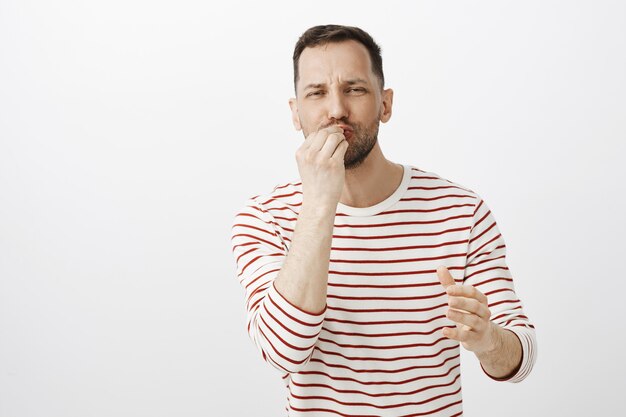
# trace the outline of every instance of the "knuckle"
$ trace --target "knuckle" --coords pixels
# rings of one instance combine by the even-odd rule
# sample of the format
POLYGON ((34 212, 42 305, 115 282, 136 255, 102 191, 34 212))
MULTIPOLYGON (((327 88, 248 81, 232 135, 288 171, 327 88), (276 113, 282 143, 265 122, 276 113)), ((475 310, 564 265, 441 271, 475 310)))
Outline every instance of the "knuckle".
POLYGON ((470 292, 472 296, 476 296, 477 292, 476 288, 473 286, 469 286, 470 292))
POLYGON ((335 143, 336 144, 340 142, 343 138, 340 134, 336 133, 332 133, 328 138, 327 140, 329 140, 335 143))

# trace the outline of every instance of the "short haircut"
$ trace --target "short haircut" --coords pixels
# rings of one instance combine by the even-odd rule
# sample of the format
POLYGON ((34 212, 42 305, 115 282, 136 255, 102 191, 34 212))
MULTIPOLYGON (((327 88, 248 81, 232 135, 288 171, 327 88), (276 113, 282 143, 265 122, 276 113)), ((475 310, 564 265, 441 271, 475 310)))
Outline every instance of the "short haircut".
POLYGON ((319 46, 331 43, 337 43, 349 40, 353 40, 362 44, 367 50, 369 54, 374 75, 379 79, 381 90, 384 86, 384 78, 381 51, 380 47, 367 32, 357 27, 337 25, 318 25, 310 28, 303 33, 298 40, 295 46, 293 55, 294 85, 297 95, 297 82, 299 78, 299 60, 301 55, 305 48, 319 46))

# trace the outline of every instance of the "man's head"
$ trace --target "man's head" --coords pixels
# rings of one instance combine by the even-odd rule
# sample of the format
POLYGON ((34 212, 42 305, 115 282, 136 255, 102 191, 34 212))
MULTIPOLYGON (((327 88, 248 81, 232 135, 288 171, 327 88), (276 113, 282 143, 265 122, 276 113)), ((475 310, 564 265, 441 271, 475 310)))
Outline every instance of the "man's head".
POLYGON ((334 25, 318 25, 310 28, 301 35, 295 46, 293 56, 294 86, 297 96, 297 84, 299 77, 299 63, 301 54, 305 49, 324 45, 330 43, 338 43, 343 41, 352 40, 360 43, 367 49, 370 59, 372 67, 372 71, 379 80, 381 91, 384 87, 384 77, 381 50, 379 46, 369 34, 363 30, 357 27, 334 25))
POLYGON ((344 158, 346 169, 355 168, 361 164, 376 145, 379 123, 388 121, 391 116, 393 92, 390 88, 385 91, 380 48, 367 33, 358 28, 333 25, 311 27, 299 38, 294 51, 294 76, 296 96, 289 101, 295 128, 303 131, 305 138, 311 133, 332 125, 344 125, 352 130, 351 135, 346 135, 349 145, 344 158))

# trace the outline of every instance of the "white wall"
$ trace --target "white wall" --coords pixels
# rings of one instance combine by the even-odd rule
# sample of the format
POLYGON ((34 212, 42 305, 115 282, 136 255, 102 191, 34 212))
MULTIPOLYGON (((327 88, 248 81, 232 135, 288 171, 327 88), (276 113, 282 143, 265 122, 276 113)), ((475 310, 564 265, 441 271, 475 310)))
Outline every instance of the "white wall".
POLYGON ((292 94, 291 53, 296 39, 307 27, 328 22, 363 26, 382 46, 387 85, 395 89, 395 115, 381 130, 380 143, 387 158, 429 170, 478 191, 490 205, 507 242, 509 263, 526 310, 538 329, 539 357, 534 372, 522 384, 498 384, 484 376, 472 354, 463 354, 464 405, 467 416, 618 415, 625 381, 624 277, 626 114, 626 3, 619 1, 437 1, 403 2, 325 1, 284 3, 236 2, 116 0, 107 2, 0 0, 0 417, 201 416, 283 416, 284 394, 278 374, 261 360, 244 330, 244 295, 236 280, 229 239, 232 216, 249 196, 270 190, 276 184, 298 178, 294 154, 303 137, 291 127, 287 101, 292 94))

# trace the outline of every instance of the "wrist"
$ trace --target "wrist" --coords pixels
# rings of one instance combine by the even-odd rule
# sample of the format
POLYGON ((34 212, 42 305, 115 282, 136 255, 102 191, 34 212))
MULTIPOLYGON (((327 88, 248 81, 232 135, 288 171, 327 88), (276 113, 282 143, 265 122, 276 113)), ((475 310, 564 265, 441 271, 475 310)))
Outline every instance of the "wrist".
POLYGON ((335 216, 338 202, 334 203, 317 201, 303 199, 300 214, 311 215, 309 216, 320 217, 335 216))
POLYGON ((503 343, 503 336, 502 332, 504 330, 492 322, 488 322, 490 327, 488 332, 489 334, 489 341, 483 351, 475 352, 479 359, 491 356, 502 349, 503 343))

